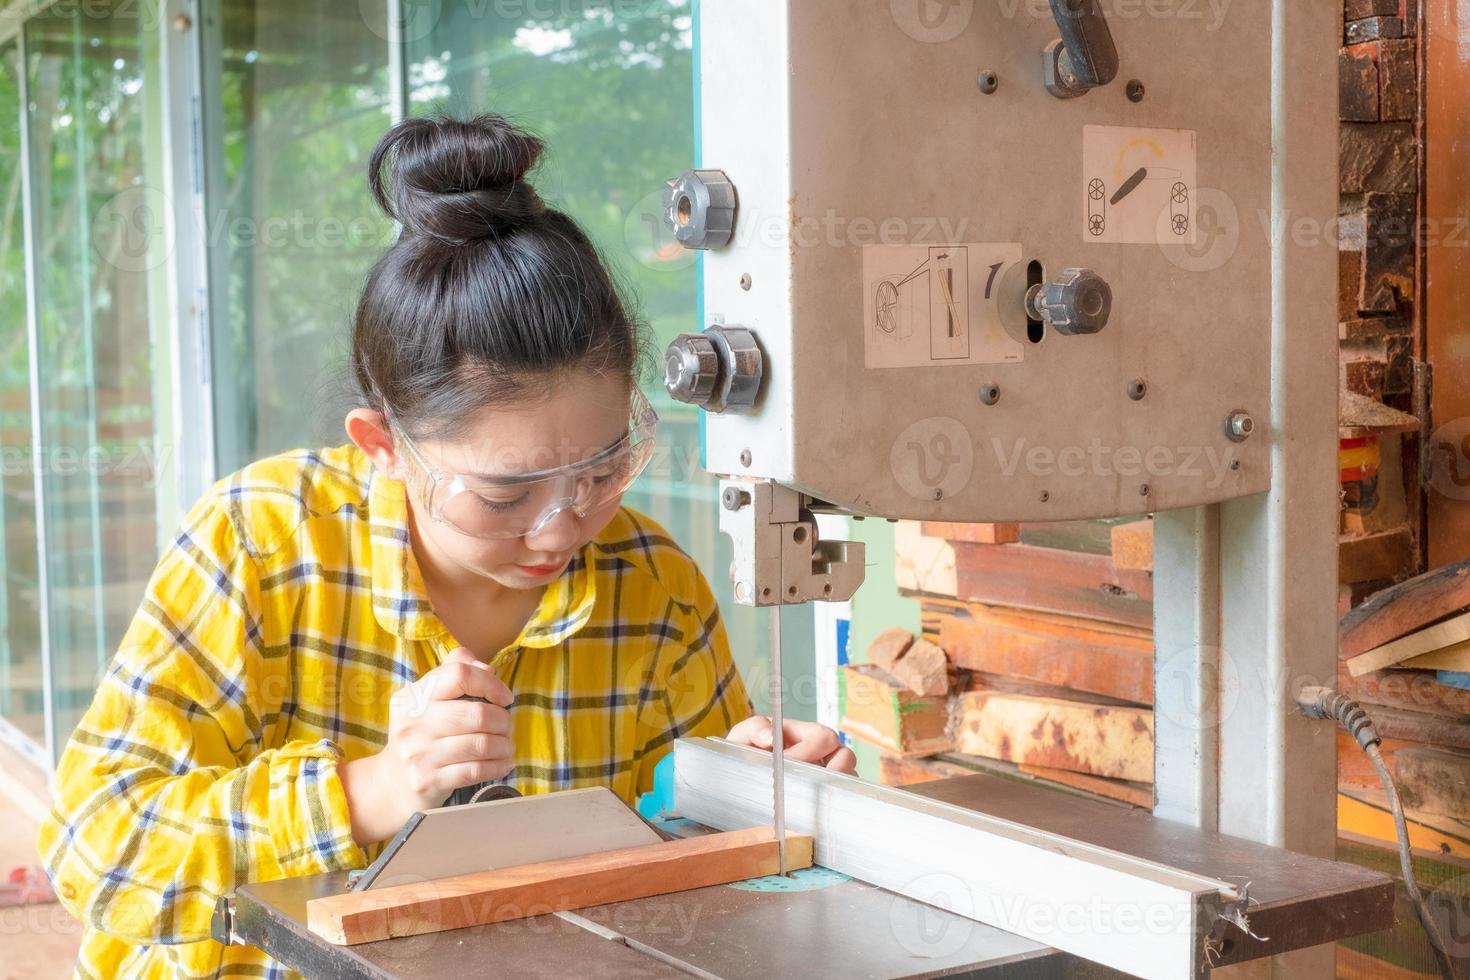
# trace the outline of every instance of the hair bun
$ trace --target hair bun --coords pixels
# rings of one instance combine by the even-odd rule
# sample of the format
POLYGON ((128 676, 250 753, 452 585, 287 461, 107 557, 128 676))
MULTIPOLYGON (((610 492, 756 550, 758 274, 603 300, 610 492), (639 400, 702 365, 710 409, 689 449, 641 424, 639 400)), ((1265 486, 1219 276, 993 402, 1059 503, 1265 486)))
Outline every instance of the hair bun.
POLYGON ((535 165, 545 146, 541 140, 511 125, 502 115, 488 113, 469 119, 409 117, 392 127, 374 149, 369 169, 372 192, 383 210, 402 224, 405 234, 427 234, 449 242, 461 244, 494 237, 516 228, 544 212, 545 205, 524 177, 535 165), (391 181, 385 180, 384 171, 391 156, 391 181))

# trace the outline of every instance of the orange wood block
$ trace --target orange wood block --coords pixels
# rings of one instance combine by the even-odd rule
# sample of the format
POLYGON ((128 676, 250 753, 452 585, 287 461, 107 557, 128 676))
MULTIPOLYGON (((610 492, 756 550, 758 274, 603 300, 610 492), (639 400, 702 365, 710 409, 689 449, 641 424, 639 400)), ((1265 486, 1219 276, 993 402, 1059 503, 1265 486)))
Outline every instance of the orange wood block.
MULTIPOLYGON (((308 927, 315 934, 340 946, 448 930, 682 891, 779 873, 778 848, 772 827, 759 827, 429 881, 317 898, 307 902, 308 927)), ((788 833, 786 848, 788 870, 809 867, 812 860, 812 837, 788 833)))

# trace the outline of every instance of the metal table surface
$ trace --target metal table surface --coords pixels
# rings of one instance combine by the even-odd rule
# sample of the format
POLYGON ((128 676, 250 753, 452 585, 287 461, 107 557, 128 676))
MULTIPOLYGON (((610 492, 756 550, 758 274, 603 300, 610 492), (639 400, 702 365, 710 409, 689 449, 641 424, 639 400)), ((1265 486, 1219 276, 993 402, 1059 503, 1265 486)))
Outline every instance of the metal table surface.
MULTIPOLYGON (((517 975, 592 978, 635 976, 774 977, 813 975, 879 977, 1091 978, 1116 975, 1008 933, 848 878, 805 890, 753 890, 748 886, 717 886, 552 915, 347 947, 326 943, 306 928, 306 900, 345 889, 345 872, 241 886, 235 893, 234 931, 239 937, 312 978, 393 980, 505 971, 517 975)), ((912 792, 1224 880, 1250 882, 1252 928, 1259 940, 1233 929, 1220 961, 1222 965, 1387 928, 1393 923, 1393 884, 1384 874, 1153 819, 1149 814, 1004 778, 978 774, 911 786, 912 792)))

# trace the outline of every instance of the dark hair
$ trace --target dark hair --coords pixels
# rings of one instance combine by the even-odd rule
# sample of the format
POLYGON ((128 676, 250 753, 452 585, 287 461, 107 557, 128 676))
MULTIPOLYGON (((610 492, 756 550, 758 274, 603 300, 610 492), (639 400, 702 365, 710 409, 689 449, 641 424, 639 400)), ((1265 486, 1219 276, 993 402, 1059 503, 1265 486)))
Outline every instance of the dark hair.
POLYGON ((636 379, 644 356, 645 325, 629 313, 596 248, 572 218, 544 204, 525 177, 541 156, 544 143, 494 113, 469 119, 407 118, 392 127, 374 149, 368 170, 372 192, 383 210, 402 224, 401 234, 370 272, 356 309, 352 345, 355 376, 367 402, 416 436, 452 437, 477 409, 496 402, 545 395, 568 372, 578 369, 636 379))

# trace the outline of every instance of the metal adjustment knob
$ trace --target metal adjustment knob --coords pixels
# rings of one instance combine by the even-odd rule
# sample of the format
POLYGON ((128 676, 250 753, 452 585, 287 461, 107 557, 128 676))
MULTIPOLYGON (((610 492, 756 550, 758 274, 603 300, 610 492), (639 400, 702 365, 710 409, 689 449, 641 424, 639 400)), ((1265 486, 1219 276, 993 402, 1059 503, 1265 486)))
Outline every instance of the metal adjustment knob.
POLYGON ((707 337, 700 334, 683 334, 675 338, 665 352, 665 386, 672 398, 680 401, 701 406, 708 405, 713 395, 719 372, 719 357, 714 346, 707 337))
POLYGON ((721 170, 691 170, 666 182, 663 196, 664 220, 678 242, 690 249, 716 249, 727 245, 732 237, 737 202, 734 185, 721 170))
POLYGON ((1112 303, 1112 291, 1106 280, 1090 269, 1071 268, 1049 282, 1035 285, 1027 292, 1026 303, 1030 315, 1065 335, 1093 334, 1102 330, 1109 321, 1112 303))
POLYGON ((754 334, 744 327, 716 325, 699 334, 681 334, 671 342, 665 353, 665 384, 670 395, 677 400, 700 406, 712 413, 746 414, 753 410, 763 374, 763 358, 754 334))

